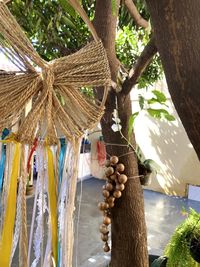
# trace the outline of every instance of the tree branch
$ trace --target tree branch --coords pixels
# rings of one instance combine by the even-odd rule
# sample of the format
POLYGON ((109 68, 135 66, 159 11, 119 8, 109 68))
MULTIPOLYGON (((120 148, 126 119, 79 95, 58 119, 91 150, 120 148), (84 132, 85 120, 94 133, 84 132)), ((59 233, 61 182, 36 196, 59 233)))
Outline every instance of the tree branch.
POLYGON ((155 39, 154 36, 152 36, 149 42, 144 49, 141 54, 134 66, 130 71, 129 73, 129 77, 125 80, 122 86, 122 94, 127 95, 128 95, 133 87, 137 82, 139 78, 145 70, 151 61, 153 57, 156 53, 157 52, 157 48, 155 43, 155 39))
POLYGON ((132 0, 125 0, 124 2, 130 14, 138 25, 144 28, 148 28, 149 25, 148 21, 143 18, 142 17, 138 11, 135 5, 132 0))

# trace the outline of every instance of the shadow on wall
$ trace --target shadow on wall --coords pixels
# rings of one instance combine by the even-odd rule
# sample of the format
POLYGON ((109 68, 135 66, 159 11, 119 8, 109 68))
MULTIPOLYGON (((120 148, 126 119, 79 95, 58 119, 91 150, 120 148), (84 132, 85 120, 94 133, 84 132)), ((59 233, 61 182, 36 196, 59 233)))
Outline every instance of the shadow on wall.
MULTIPOLYGON (((163 121, 149 117, 147 114, 143 114, 138 117, 135 126, 136 139, 146 158, 151 158, 159 164, 161 168, 157 176, 146 189, 150 189, 172 195, 185 196, 186 188, 186 183, 195 184, 200 184, 200 165, 196 154, 189 140, 181 122, 175 111, 173 115, 177 118, 175 122, 171 122, 163 121)), ((172 106, 172 113, 175 109, 170 100, 169 102, 170 106, 172 106)))

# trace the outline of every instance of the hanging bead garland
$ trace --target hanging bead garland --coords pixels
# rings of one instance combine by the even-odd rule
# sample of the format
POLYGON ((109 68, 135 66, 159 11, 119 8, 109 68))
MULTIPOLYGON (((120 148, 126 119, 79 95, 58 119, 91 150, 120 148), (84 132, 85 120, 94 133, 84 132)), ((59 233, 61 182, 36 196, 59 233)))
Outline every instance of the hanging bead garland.
POLYGON ((125 169, 125 166, 121 163, 119 163, 119 158, 116 156, 111 156, 109 160, 107 160, 105 165, 107 168, 105 172, 105 175, 107 180, 105 185, 103 185, 102 190, 102 194, 104 198, 104 202, 100 202, 98 205, 100 211, 103 211, 103 224, 101 224, 99 229, 101 234, 101 240, 105 243, 104 248, 104 252, 109 252, 110 248, 108 244, 108 238, 109 232, 108 227, 111 223, 111 208, 113 208, 115 204, 115 199, 119 198, 122 196, 122 192, 125 188, 125 184, 128 180, 127 176, 123 173, 125 169))

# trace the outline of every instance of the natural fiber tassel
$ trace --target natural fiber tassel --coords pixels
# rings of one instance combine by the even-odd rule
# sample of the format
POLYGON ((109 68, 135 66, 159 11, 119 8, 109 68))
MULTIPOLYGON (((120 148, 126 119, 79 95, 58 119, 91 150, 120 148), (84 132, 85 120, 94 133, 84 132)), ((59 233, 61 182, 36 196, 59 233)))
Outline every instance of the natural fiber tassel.
POLYGON ((73 156, 72 171, 69 183, 67 202, 65 218, 65 240, 64 255, 63 266, 66 267, 72 267, 73 246, 74 242, 74 235, 73 218, 75 206, 75 200, 77 181, 78 167, 79 151, 80 147, 81 139, 74 139, 74 142, 72 143, 73 149, 73 156))
POLYGON ((22 145, 21 158, 21 170, 22 188, 22 200, 21 209, 22 207, 21 214, 22 218, 21 229, 20 237, 19 250, 19 266, 22 267, 27 267, 28 265, 28 250, 27 231, 27 222, 26 203, 26 192, 27 174, 25 160, 25 147, 26 146, 22 145))
POLYGON ((17 181, 19 173, 20 159, 20 145, 21 144, 17 143, 15 145, 15 149, 12 167, 12 170, 10 180, 10 186, 7 198, 7 204, 4 221, 3 225, 2 236, 1 240, 0 241, 0 266, 5 267, 9 267, 10 263, 11 252, 12 248, 13 234, 15 219, 16 207, 17 185, 17 181))

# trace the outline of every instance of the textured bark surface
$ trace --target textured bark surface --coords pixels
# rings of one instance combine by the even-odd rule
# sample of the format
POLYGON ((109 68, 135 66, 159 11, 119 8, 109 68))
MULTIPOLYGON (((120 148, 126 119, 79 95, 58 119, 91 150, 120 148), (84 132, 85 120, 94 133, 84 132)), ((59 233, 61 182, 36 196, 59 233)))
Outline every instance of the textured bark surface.
POLYGON ((190 140, 200 160, 200 125, 199 121, 200 115, 200 74, 199 76, 200 62, 200 1, 192 0, 183 0, 179 1, 175 0, 161 0, 157 1, 153 0, 146 0, 149 9, 153 24, 157 47, 161 57, 169 89, 173 102, 190 140))
MULTIPOLYGON (((112 241, 111 264, 112 267, 148 267, 148 261, 146 231, 144 208, 143 193, 139 178, 129 179, 124 190, 121 198, 117 201, 112 211, 112 241)), ((94 24, 98 34, 102 40, 107 51, 113 80, 115 81, 118 68, 118 62, 115 51, 115 38, 117 17, 112 14, 111 1, 103 0, 96 0, 96 10, 94 24)), ((111 128, 113 122, 112 117, 112 113, 116 107, 115 103, 117 97, 120 118, 122 123, 122 131, 125 136, 128 137, 128 123, 131 112, 132 114, 130 96, 126 96, 121 93, 117 94, 112 90, 109 94, 106 104, 106 109, 105 114, 101 122, 103 135, 105 142, 115 144, 127 144, 118 132, 114 133, 111 128)), ((137 161, 134 154, 123 155, 130 151, 126 146, 107 145, 107 153, 110 155, 115 155, 120 156, 120 162, 124 163, 126 169, 126 173, 128 177, 138 176, 137 161)), ((131 143, 135 145, 134 135, 132 137, 131 143)), ((119 0, 117 0, 117 6, 119 6, 119 0)), ((117 9, 115 13, 119 13, 117 9)), ((100 94, 97 95, 100 99, 100 94)))

